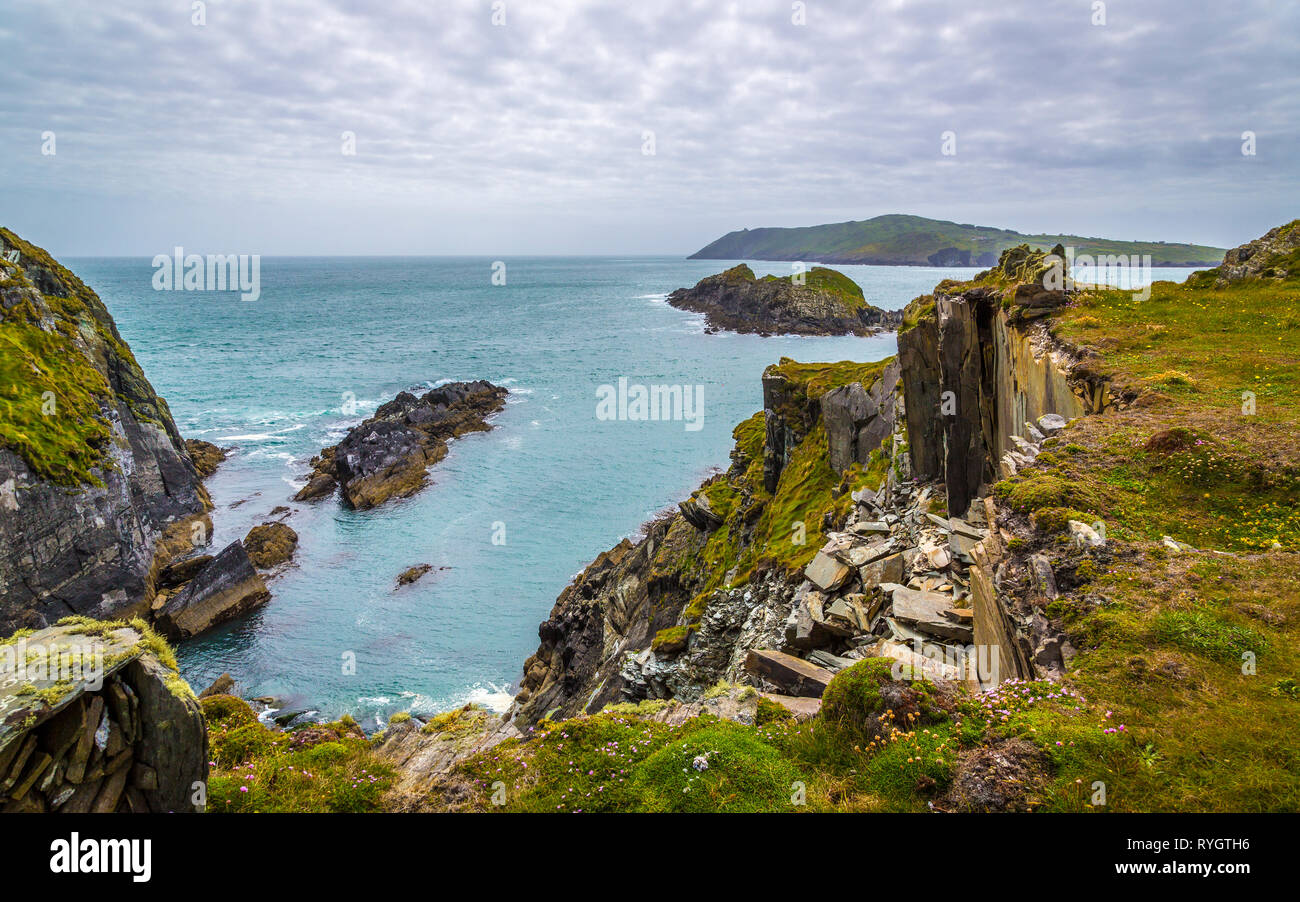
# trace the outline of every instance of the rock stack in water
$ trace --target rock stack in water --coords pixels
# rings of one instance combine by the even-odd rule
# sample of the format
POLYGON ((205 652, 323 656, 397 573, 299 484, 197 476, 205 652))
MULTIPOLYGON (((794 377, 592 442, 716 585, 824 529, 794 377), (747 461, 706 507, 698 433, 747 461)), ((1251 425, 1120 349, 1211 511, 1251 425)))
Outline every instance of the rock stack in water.
POLYGON ((133 812, 187 812, 196 810, 194 791, 208 776, 207 736, 199 704, 178 674, 168 648, 142 626, 100 623, 71 617, 55 626, 0 644, 0 811, 80 813, 133 812))
POLYGON ((449 440, 471 432, 490 430, 486 419, 503 408, 508 390, 485 381, 448 383, 419 396, 404 391, 376 411, 375 415, 351 430, 338 445, 325 449, 312 461, 313 471, 307 484, 295 495, 295 500, 313 500, 331 495, 337 487, 345 503, 356 509, 371 509, 394 497, 407 497, 421 490, 427 482, 427 469, 446 457, 449 440))

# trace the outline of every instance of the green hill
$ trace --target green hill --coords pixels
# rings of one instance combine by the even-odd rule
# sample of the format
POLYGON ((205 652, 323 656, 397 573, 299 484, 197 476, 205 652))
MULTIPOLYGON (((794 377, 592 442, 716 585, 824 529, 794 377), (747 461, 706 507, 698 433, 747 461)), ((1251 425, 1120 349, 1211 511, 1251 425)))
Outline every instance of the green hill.
POLYGON ((1002 251, 1023 243, 1046 250, 1059 243, 1075 249, 1076 254, 1150 255, 1153 266, 1218 266, 1226 250, 1222 248, 1179 243, 1122 241, 1067 235, 1027 235, 1011 230, 950 222, 894 213, 865 220, 795 228, 763 228, 731 232, 692 255, 691 259, 797 260, 841 264, 972 266, 993 266, 1002 251))

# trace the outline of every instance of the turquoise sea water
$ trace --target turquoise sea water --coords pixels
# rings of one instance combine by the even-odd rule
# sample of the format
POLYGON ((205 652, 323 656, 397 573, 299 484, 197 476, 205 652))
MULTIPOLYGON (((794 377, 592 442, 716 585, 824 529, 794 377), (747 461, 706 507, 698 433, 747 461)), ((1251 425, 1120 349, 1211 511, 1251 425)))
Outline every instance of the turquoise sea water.
MULTIPOLYGON (((593 557, 690 492, 715 467, 726 468, 734 425, 761 408, 761 371, 784 354, 803 361, 882 358, 895 352, 895 337, 800 338, 705 334, 702 317, 668 307, 664 296, 732 263, 674 258, 517 258, 506 260, 506 285, 493 285, 490 258, 386 258, 262 258, 260 300, 243 303, 235 293, 153 291, 149 259, 80 259, 68 263, 104 300, 155 388, 167 399, 182 434, 237 449, 207 483, 214 501, 215 549, 242 537, 277 505, 290 504, 300 543, 293 567, 270 583, 273 599, 252 616, 179 646, 183 675, 198 689, 228 670, 245 697, 268 695, 331 717, 347 711, 371 729, 399 708, 431 713, 473 700, 503 708, 558 593, 593 557), (420 495, 366 512, 346 511, 335 499, 309 504, 289 501, 306 474, 310 457, 403 389, 477 377, 505 385, 512 392, 492 431, 458 440, 420 495), (683 423, 597 420, 597 388, 623 377, 633 384, 703 386, 703 427, 693 432, 683 423), (395 590, 396 575, 419 562, 436 568, 416 584, 395 590), (348 654, 355 655, 355 674, 344 672, 348 654)), ((974 269, 840 266, 878 307, 897 309, 945 277, 970 277, 974 269)), ((790 264, 750 262, 757 273, 789 274, 790 264)), ((1159 270, 1157 278, 1183 279, 1187 271, 1159 270)))

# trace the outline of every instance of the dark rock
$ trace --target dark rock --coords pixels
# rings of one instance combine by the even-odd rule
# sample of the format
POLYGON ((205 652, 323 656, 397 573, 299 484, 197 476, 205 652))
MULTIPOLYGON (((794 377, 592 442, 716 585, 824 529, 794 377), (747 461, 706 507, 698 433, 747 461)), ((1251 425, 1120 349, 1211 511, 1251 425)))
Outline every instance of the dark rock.
POLYGON ((169 563, 159 574, 157 581, 157 589, 162 590, 178 588, 191 580, 213 560, 213 555, 201 554, 186 557, 169 563))
MULTIPOLYGON (((39 322, 46 333, 67 344, 68 363, 97 372, 96 383, 68 387, 93 396, 99 413, 84 417, 84 426, 101 425, 104 438, 79 449, 97 486, 73 472, 62 485, 36 469, 51 462, 28 460, 11 448, 0 449, 0 635, 25 627, 42 628, 68 615, 119 616, 144 610, 154 597, 153 576, 166 561, 192 547, 191 523, 205 522, 210 503, 166 405, 155 392, 118 333, 108 310, 89 287, 42 251, 2 229, 0 252, 17 251, 20 268, 7 270, 17 284, 3 289, 7 311, 0 318, 0 332, 21 321, 39 322)), ((23 403, 42 404, 36 381, 26 387, 35 393, 23 403)), ((79 416, 60 409, 60 417, 79 416)))
POLYGON ((834 675, 831 671, 814 665, 804 660, 782 652, 771 650, 751 650, 746 661, 746 669, 752 674, 765 680, 790 695, 809 697, 821 697, 834 675))
POLYGON ((868 390, 857 382, 830 390, 820 398, 822 420, 827 432, 830 466, 838 473, 843 473, 855 462, 866 465, 872 452, 879 448, 882 442, 893 433, 895 426, 894 405, 894 390, 900 375, 899 363, 895 359, 887 366, 879 379, 868 390))
POLYGON ((433 569, 431 564, 423 563, 418 565, 410 567, 398 576, 397 583, 398 587, 412 584, 418 580, 433 569))
POLYGON ((233 542, 217 555, 179 594, 167 600, 155 616, 155 624, 168 638, 179 639, 191 637, 218 624, 243 615, 270 599, 270 595, 261 577, 255 570, 247 552, 241 542, 233 542))
POLYGON ((356 427, 337 445, 312 460, 314 470, 307 485, 295 495, 295 500, 311 500, 330 495, 337 486, 345 503, 357 509, 370 509, 392 498, 412 496, 427 484, 427 469, 446 457, 448 440, 468 433, 491 429, 486 419, 503 408, 507 390, 482 380, 446 384, 419 397, 406 391, 379 408, 373 416, 356 427))

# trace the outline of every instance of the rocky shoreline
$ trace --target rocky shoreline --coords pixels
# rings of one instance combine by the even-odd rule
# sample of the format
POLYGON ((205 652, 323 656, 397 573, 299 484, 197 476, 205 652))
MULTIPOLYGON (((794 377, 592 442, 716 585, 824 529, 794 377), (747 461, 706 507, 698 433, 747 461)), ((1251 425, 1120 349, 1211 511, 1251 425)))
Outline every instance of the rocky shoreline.
POLYGON ((413 496, 427 484, 429 468, 446 457, 449 440, 473 432, 490 430, 489 417, 503 409, 508 390, 483 380, 448 383, 419 396, 404 391, 351 431, 339 444, 325 449, 311 461, 313 469, 306 485, 294 496, 294 500, 309 501, 328 497, 338 490, 344 503, 357 510, 371 509, 391 499, 413 496))
POLYGON ((705 314, 708 329, 765 335, 786 334, 815 335, 870 335, 896 328, 901 321, 901 312, 885 311, 867 304, 858 286, 839 272, 815 266, 810 272, 779 278, 771 275, 758 279, 747 265, 741 264, 722 273, 704 278, 692 288, 677 289, 668 296, 668 303, 676 308, 705 314))

